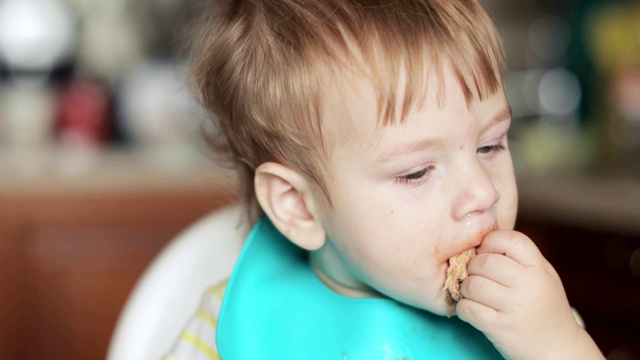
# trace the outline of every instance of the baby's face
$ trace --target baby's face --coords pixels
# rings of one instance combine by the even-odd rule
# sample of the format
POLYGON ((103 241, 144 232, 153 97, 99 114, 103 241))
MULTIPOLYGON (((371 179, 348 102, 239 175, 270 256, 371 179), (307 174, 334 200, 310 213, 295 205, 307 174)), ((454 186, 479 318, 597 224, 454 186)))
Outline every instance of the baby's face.
POLYGON ((507 142, 507 133, 511 121, 509 108, 502 88, 485 101, 466 102, 461 87, 452 71, 446 70, 444 76, 444 102, 438 105, 433 85, 424 107, 410 113, 405 123, 376 128, 377 111, 374 91, 363 82, 355 79, 331 95, 333 99, 325 111, 325 134, 331 141, 330 168, 326 176, 333 207, 321 202, 317 210, 328 237, 326 245, 312 254, 312 263, 323 280, 336 291, 351 296, 378 294, 439 314, 452 314, 453 306, 443 290, 448 260, 452 256, 479 245, 487 233, 495 229, 513 229, 517 205, 517 195, 512 162, 507 142))

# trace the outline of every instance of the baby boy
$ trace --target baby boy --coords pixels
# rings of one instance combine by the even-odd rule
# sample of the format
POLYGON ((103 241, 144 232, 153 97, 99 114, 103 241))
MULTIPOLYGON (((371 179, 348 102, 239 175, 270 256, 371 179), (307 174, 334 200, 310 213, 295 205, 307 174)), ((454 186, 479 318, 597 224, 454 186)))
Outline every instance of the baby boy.
MULTIPOLYGON (((513 230, 517 211, 517 191, 507 137, 512 115, 502 87, 500 42, 490 18, 475 0, 346 1, 342 0, 241 0, 225 2, 217 7, 198 40, 193 59, 194 77, 202 105, 213 113, 222 136, 210 140, 215 149, 226 151, 244 177, 246 200, 255 215, 306 254, 303 262, 317 281, 333 295, 318 295, 318 309, 334 301, 355 303, 347 315, 376 298, 438 318, 429 322, 443 325, 454 322, 470 324, 507 359, 603 359, 596 345, 574 318, 558 275, 527 236, 513 230), (468 276, 462 283, 458 302, 443 290, 450 258, 472 248, 478 253, 468 264, 468 276)), ((251 263, 234 272, 223 300, 217 337, 195 334, 214 357, 235 358, 234 350, 224 351, 222 342, 244 341, 247 347, 263 346, 238 330, 224 330, 225 318, 225 309, 242 296, 240 274, 251 273, 251 263)), ((283 334, 303 350, 312 348, 311 342, 333 332, 319 326, 300 341, 294 332, 283 334)), ((277 281, 290 282, 301 294, 314 280, 293 280, 298 271, 280 272, 277 281)), ((283 322, 279 311, 303 311, 306 305, 293 305, 288 309, 270 309, 271 322, 283 322)), ((274 289, 275 305, 299 294, 274 289)), ((407 351, 430 336, 425 336, 400 345, 407 351)), ((342 345, 346 350, 355 343, 349 332, 342 345)), ((353 334, 360 332, 359 320, 353 320, 353 334)), ((254 327, 270 332, 258 319, 254 327)), ((178 343, 176 354, 190 346, 178 343)), ((302 325, 285 323, 285 327, 300 329, 302 325)), ((310 358, 293 352, 289 358, 310 358)), ((274 263, 289 261, 286 255, 274 263)), ((457 346, 465 347, 464 337, 457 346)), ((358 339, 362 347, 370 346, 358 339)))

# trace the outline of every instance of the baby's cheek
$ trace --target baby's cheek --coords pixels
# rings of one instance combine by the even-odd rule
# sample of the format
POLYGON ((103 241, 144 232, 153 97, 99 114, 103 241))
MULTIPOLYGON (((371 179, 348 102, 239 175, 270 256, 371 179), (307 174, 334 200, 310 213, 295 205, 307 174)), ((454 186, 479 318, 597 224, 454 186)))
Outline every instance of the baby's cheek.
POLYGON ((369 267, 370 271, 378 281, 386 283, 386 286, 392 286, 409 283, 415 284, 424 282, 427 276, 428 260, 428 256, 420 256, 413 251, 402 251, 388 252, 379 254, 378 258, 376 262, 376 266, 369 267))
POLYGON ((517 214, 517 204, 514 203, 510 209, 509 210, 505 220, 504 219, 506 227, 510 230, 514 230, 513 229, 515 225, 517 214))
POLYGON ((517 210, 518 204, 517 197, 513 196, 509 202, 505 202, 500 204, 498 216, 497 220, 498 222, 498 229, 505 230, 513 230, 515 223, 517 215, 517 210))

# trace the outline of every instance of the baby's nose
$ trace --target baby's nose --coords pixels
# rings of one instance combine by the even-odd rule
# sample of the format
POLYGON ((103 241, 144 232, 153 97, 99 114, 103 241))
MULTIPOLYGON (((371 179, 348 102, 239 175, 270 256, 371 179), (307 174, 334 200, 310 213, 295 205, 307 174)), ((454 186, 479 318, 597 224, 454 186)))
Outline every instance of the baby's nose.
POLYGON ((476 164, 475 169, 468 169, 464 174, 460 174, 459 189, 456 197, 454 201, 453 214, 454 218, 458 220, 463 220, 466 216, 481 214, 492 208, 500 199, 500 195, 491 178, 484 168, 476 164))

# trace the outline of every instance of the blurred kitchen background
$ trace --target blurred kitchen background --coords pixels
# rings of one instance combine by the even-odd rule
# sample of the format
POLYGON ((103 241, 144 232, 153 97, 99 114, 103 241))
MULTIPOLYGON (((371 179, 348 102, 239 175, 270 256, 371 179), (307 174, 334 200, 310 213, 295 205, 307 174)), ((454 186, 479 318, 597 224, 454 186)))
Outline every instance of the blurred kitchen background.
POLYGON ((2 171, 24 178, 84 176, 100 167, 114 153, 145 157, 143 161, 159 162, 158 167, 180 172, 184 167, 197 166, 196 136, 201 116, 185 85, 187 70, 184 60, 176 55, 182 42, 178 36, 187 17, 190 2, 170 0, 133 1, 73 0, 1 0, 0 5, 0 106, 0 146, 2 150, 2 171))
MULTIPOLYGON (((0 267, 0 353, 3 359, 103 359, 120 309, 139 275, 165 244, 195 219, 238 198, 233 191, 234 178, 227 170, 215 164, 199 137, 204 117, 185 85, 189 67, 181 54, 185 25, 199 8, 197 0, 0 0, 0 267)), ((515 119, 510 138, 521 194, 518 228, 532 237, 561 274, 570 299, 608 359, 640 359, 640 2, 626 0, 483 0, 502 34, 507 65, 505 85, 515 119)))

